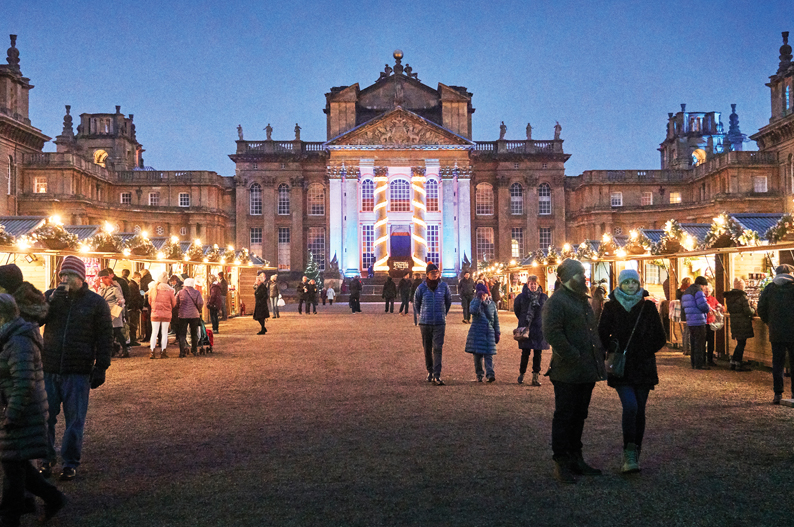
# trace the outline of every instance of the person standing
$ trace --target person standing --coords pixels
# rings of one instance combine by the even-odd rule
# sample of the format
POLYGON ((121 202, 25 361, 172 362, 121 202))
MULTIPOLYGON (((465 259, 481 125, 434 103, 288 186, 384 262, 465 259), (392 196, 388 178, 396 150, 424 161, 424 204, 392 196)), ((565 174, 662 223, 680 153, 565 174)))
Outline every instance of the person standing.
POLYGON ((565 259, 556 270, 561 286, 545 303, 542 313, 542 327, 544 336, 552 348, 552 358, 548 374, 554 387, 555 399, 555 409, 552 424, 552 447, 556 478, 563 483, 576 483, 575 475, 600 475, 601 471, 590 466, 584 461, 582 453, 582 435, 595 382, 605 380, 604 350, 597 334, 597 326, 589 298, 584 266, 578 260, 565 259))
MULTIPOLYGON (((267 333, 267 330, 265 324, 266 319, 270 317, 268 306, 269 293, 264 271, 257 274, 255 288, 255 306, 253 314, 253 318, 260 323, 261 328, 257 335, 263 335, 267 333)), ((307 305, 307 315, 308 313, 308 303, 307 305)))
POLYGON ((222 300, 220 286, 216 277, 212 276, 212 283, 210 287, 210 296, 207 305, 210 315, 213 333, 218 334, 219 332, 219 313, 221 309, 221 304, 222 300))
POLYGON ((754 337, 754 332, 752 322, 755 312, 748 300, 747 294, 744 290, 745 286, 745 282, 740 278, 735 278, 733 284, 733 289, 724 294, 727 310, 730 316, 730 327, 732 339, 736 340, 736 345, 730 363, 730 369, 742 372, 751 370, 743 361, 743 354, 746 346, 747 340, 754 337))
POLYGON ((303 276, 301 281, 296 288, 296 292, 298 300, 298 313, 301 314, 303 313, 303 305, 306 301, 306 311, 308 315, 307 289, 308 283, 308 277, 303 276))
MULTIPOLYGON (((100 288, 98 292, 107 303, 112 317, 112 325, 114 338, 118 345, 120 352, 119 354, 120 358, 129 358, 129 351, 127 345, 127 340, 123 333, 124 322, 123 318, 125 302, 122 289, 114 279, 108 269, 103 269, 98 274, 101 284, 100 288)), ((115 344, 114 346, 114 355, 115 353, 115 344)))
POLYGON ((646 299, 650 294, 641 287, 639 274, 635 270, 625 269, 619 273, 618 286, 609 295, 610 301, 605 304, 598 327, 599 336, 603 346, 607 348, 611 340, 617 340, 619 350, 625 350, 625 364, 623 377, 608 374, 607 384, 616 390, 622 405, 623 453, 622 473, 640 472, 639 459, 645 430, 646 418, 645 410, 650 391, 659 383, 655 354, 667 344, 663 326, 654 302, 646 299))
POLYGON ((702 276, 698 276, 693 284, 683 292, 681 302, 682 320, 685 320, 689 331, 690 341, 691 364, 693 369, 706 370, 712 369, 706 363, 706 335, 707 315, 711 309, 706 299, 705 289, 708 285, 707 279, 702 276))
POLYGON ((385 313, 393 313, 394 304, 394 300, 397 295, 397 290, 396 285, 393 280, 391 276, 388 276, 386 281, 383 287, 382 293, 382 297, 385 301, 385 313))
POLYGON ((28 282, 23 280, 23 275, 21 269, 15 264, 0 265, 0 293, 7 293, 14 297, 17 306, 20 312, 20 316, 26 321, 34 323, 38 325, 43 325, 48 309, 48 305, 44 298, 44 294, 34 286, 28 282))
POLYGON ((418 323, 417 316, 418 318, 418 313, 415 302, 415 293, 418 288, 423 282, 421 278, 418 273, 416 273, 411 287, 410 298, 413 305, 413 314, 415 327, 418 323))
POLYGON ((502 295, 501 283, 498 279, 494 278, 491 282, 490 292, 493 301, 496 305, 498 310, 501 305, 502 295))
POLYGON ((48 403, 48 440, 47 455, 40 469, 43 476, 49 477, 57 460, 55 445, 55 428, 62 405, 65 418, 65 428, 60 450, 63 461, 63 467, 60 477, 61 481, 70 481, 74 479, 81 460, 82 440, 90 389, 96 389, 105 382, 106 372, 111 363, 113 328, 110 310, 106 301, 87 287, 84 261, 74 256, 65 256, 59 272, 60 286, 46 292, 45 297, 50 306, 44 325, 42 356, 45 386, 48 403))
POLYGON ((306 288, 306 313, 308 316, 310 307, 313 311, 313 314, 318 314, 316 309, 318 302, 318 294, 316 282, 314 279, 308 281, 306 288))
POLYGON ((327 288, 323 287, 321 291, 320 296, 322 303, 323 306, 325 306, 327 301, 327 288))
POLYGON ((132 274, 132 277, 128 282, 130 294, 130 299, 127 306, 128 312, 130 335, 130 346, 138 346, 142 345, 137 340, 139 335, 140 321, 140 316, 143 305, 143 299, 138 283, 141 277, 140 273, 136 272, 132 274))
POLYGON ((426 273, 427 279, 417 287, 414 299, 415 310, 419 315, 419 323, 424 351, 426 368, 428 373, 426 380, 440 386, 446 384, 441 380, 442 358, 442 353, 445 334, 446 316, 451 306, 451 295, 448 285, 440 279, 440 273, 436 264, 432 263, 427 264, 426 273))
POLYGON ((277 274, 273 274, 270 278, 270 282, 268 286, 269 296, 269 312, 272 318, 280 318, 279 310, 278 301, 281 295, 280 292, 280 287, 277 280, 278 278, 277 274))
POLYGON ((401 299, 401 303, 400 308, 398 313, 403 316, 407 316, 410 304, 410 298, 411 288, 412 284, 410 278, 410 273, 408 273, 399 281, 397 288, 401 299))
POLYGON ((716 321, 716 312, 723 310, 723 307, 713 295, 713 289, 711 285, 707 285, 704 292, 708 304, 711 309, 707 316, 706 332, 707 354, 707 363, 711 366, 716 366, 716 363, 714 359, 715 347, 715 332, 710 325, 716 321))
POLYGON ((487 383, 495 382, 495 374, 493 362, 493 356, 497 353, 496 346, 500 340, 500 329, 497 309, 489 294, 488 290, 483 284, 477 286, 476 297, 471 301, 470 311, 473 316, 473 321, 468 332, 465 348, 465 352, 473 354, 477 382, 482 382, 484 375, 487 379, 487 383), (485 366, 483 371, 483 361, 485 366))
POLYGON ((168 275, 164 272, 159 276, 157 281, 149 288, 148 297, 149 303, 151 307, 151 313, 152 331, 150 339, 150 359, 155 359, 155 349, 158 337, 161 333, 161 346, 160 359, 168 358, 166 352, 168 340, 169 326, 173 317, 174 308, 176 307, 176 303, 174 291, 172 287, 168 285, 168 275))
MULTIPOLYGON (((783 264, 776 268, 776 275, 772 282, 767 285, 761 293, 757 307, 758 313, 763 322, 768 326, 770 343, 772 348, 772 369, 774 397, 772 403, 776 405, 781 403, 784 386, 784 369, 786 356, 788 352, 789 364, 794 366, 794 276, 794 266, 783 264)), ((792 398, 794 398, 794 377, 792 377, 792 398)))
POLYGON ((606 290, 603 284, 599 283, 599 284, 592 286, 591 298, 590 302, 593 309, 596 320, 597 321, 600 319, 601 313, 603 309, 606 298, 606 290))
POLYGON ((518 327, 529 327, 529 338, 518 342, 519 349, 521 349, 521 355, 519 371, 518 384, 523 384, 524 378, 527 368, 530 354, 534 352, 532 370, 532 386, 542 386, 539 377, 543 350, 549 347, 543 336, 542 319, 542 309, 548 297, 542 290, 538 283, 537 275, 530 275, 521 292, 514 301, 514 312, 518 320, 518 327))
POLYGON ((470 314, 469 307, 474 297, 475 287, 474 282, 469 271, 465 271, 463 278, 458 282, 458 291, 460 296, 463 313, 463 323, 470 324, 470 314))
POLYGON ((329 285, 326 291, 327 297, 329 302, 329 306, 332 306, 335 298, 335 291, 333 287, 329 285))
POLYGON ((198 343, 198 330, 201 313, 204 302, 201 293, 195 289, 195 278, 189 277, 184 280, 183 287, 176 296, 176 306, 179 312, 180 326, 177 335, 180 348, 179 358, 187 357, 188 351, 186 337, 188 326, 190 330, 191 340, 190 353, 197 357, 198 343))
POLYGON ((141 332, 143 335, 143 342, 147 342, 150 340, 152 331, 151 316, 151 306, 149 303, 148 293, 150 284, 154 281, 148 269, 143 269, 141 273, 140 288, 142 294, 143 302, 141 312, 141 332))
POLYGON ((683 308, 680 303, 684 293, 691 285, 691 279, 688 277, 684 277, 679 288, 676 291, 676 300, 678 301, 681 314, 681 320, 679 324, 681 332, 681 341, 684 356, 691 355, 691 340, 689 330, 683 312, 683 308))
POLYGON ((219 285, 221 290, 221 297, 222 301, 221 310, 221 320, 226 321, 228 320, 228 291, 229 287, 224 275, 224 272, 218 272, 219 285))
POLYGON ((15 300, 10 294, 4 293, 0 295, 0 395, 3 403, 0 430, 0 458, 3 470, 3 491, 0 506, 0 524, 4 526, 19 526, 21 517, 31 505, 35 508, 35 504, 25 498, 26 491, 43 499, 45 503, 45 521, 55 515, 66 503, 65 496, 46 480, 31 463, 32 459, 47 458, 47 417, 48 407, 41 356, 43 344, 38 325, 24 320, 20 315, 15 300))
POLYGON ((361 312, 360 301, 360 297, 363 285, 357 274, 351 281, 349 289, 350 289, 350 306, 353 313, 361 312))

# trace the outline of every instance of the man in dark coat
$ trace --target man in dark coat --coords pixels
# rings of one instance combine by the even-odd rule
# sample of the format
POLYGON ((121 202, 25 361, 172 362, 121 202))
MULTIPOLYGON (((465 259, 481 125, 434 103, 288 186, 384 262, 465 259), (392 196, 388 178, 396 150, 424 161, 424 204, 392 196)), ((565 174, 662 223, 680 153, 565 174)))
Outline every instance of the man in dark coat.
POLYGON ((407 273, 400 281, 398 285, 398 289, 400 296, 401 300, 401 304, 400 308, 399 313, 404 316, 408 314, 409 309, 409 305, 411 301, 411 297, 412 283, 410 279, 410 273, 407 273))
POLYGON ((260 270, 257 275, 255 293, 255 305, 253 314, 253 318, 259 322, 261 326, 261 328, 257 335, 263 335, 267 333, 267 329, 265 325, 265 320, 270 317, 268 306, 269 296, 269 283, 266 279, 265 271, 260 270))
POLYGON ((66 419, 61 451, 63 466, 60 478, 64 482, 74 479, 81 457, 83 430, 88 407, 89 391, 102 385, 105 381, 105 373, 110 364, 113 334, 110 310, 107 303, 101 296, 89 290, 88 285, 85 281, 85 265, 82 260, 74 256, 66 256, 62 263, 59 275, 61 282, 58 288, 47 291, 45 297, 50 305, 44 328, 43 368, 49 408, 48 429, 48 455, 41 468, 42 475, 49 476, 57 459, 55 445, 55 425, 63 404, 66 419))
POLYGON ((296 293, 298 301, 298 313, 301 314, 303 313, 303 307, 304 301, 306 304, 306 311, 309 315, 309 304, 307 296, 308 277, 303 276, 301 282, 297 285, 296 289, 296 293))
POLYGON ((724 293, 724 297, 727 310, 730 316, 730 322, 731 336, 737 343, 730 364, 730 369, 737 371, 750 371, 750 369, 743 361, 743 355, 747 340, 754 337, 754 333, 752 321, 756 311, 750 305, 746 292, 744 291, 745 281, 737 277, 734 281, 734 289, 724 293))
MULTIPOLYGON (((411 287, 410 296, 411 302, 414 302, 415 297, 415 293, 417 289, 423 282, 423 281, 418 272, 415 277, 411 287)), ((413 311, 414 317, 414 321, 415 327, 418 323, 417 319, 418 315, 415 304, 413 311)))
POLYGON ((470 273, 467 270, 458 284, 458 292, 460 297, 463 310, 463 323, 469 324, 471 316, 469 310, 470 304, 474 297, 475 285, 470 273))
POLYGON ((129 282, 130 297, 127 306, 129 319, 130 341, 130 346, 140 346, 137 340, 139 332, 141 311, 143 307, 143 300, 138 283, 141 278, 140 273, 135 272, 129 282))
POLYGON ((383 287, 382 293, 382 297, 385 301, 385 312, 389 312, 393 313, 394 303, 394 299, 396 298, 397 292, 396 285, 390 275, 383 287))
MULTIPOLYGON (((761 319, 768 325, 769 337, 772 349, 773 369, 772 367, 774 398, 771 404, 780 404, 784 387, 784 380, 783 375, 786 353, 788 353, 790 365, 794 365, 794 275, 794 267, 784 264, 776 267, 776 276, 772 282, 764 288, 760 296, 758 304, 758 313, 761 319)), ((794 377, 792 377, 792 398, 794 398, 794 377)))
POLYGON ((558 266, 557 275, 562 285, 546 302, 542 311, 542 324, 544 336, 552 348, 552 358, 548 374, 554 386, 555 398, 555 409, 552 425, 552 445, 556 476, 562 483, 576 483, 573 474, 588 475, 599 475, 601 471, 590 466, 583 460, 581 439, 593 389, 596 382, 607 379, 604 364, 604 350, 598 336, 595 318, 590 304, 584 266, 576 260, 566 259, 558 266))
POLYGON ((548 297, 541 289, 536 275, 530 275, 520 294, 515 298, 513 308, 518 320, 518 327, 529 327, 529 339, 517 342, 522 352, 521 356, 518 383, 523 384, 524 376, 527 370, 529 355, 534 351, 532 373, 533 371, 532 386, 541 386, 539 377, 543 350, 549 347, 543 336, 542 323, 542 309, 548 297))
POLYGON ((228 294, 229 285, 224 276, 223 271, 218 273, 219 284, 221 291, 222 300, 221 311, 221 320, 225 321, 228 320, 228 308, 227 304, 228 294))
POLYGON ((705 289, 708 285, 707 279, 703 276, 698 276, 693 284, 684 291, 681 297, 682 320, 685 320, 690 335, 691 365, 693 369, 707 370, 712 369, 706 363, 706 335, 707 315, 711 309, 705 295, 705 289))
POLYGON ((350 306, 353 313, 361 312, 360 301, 360 296, 363 289, 363 285, 357 274, 351 281, 349 289, 350 291, 350 306))

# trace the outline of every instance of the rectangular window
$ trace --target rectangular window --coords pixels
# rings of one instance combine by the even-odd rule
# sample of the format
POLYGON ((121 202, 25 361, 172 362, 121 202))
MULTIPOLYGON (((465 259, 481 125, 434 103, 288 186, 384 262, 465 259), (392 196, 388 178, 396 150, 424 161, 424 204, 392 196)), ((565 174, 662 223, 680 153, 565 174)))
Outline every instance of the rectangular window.
POLYGON ((312 253, 314 260, 318 265, 320 270, 325 270, 325 227, 310 227, 308 230, 307 242, 308 250, 312 253))
POLYGON ((160 196, 159 192, 152 192, 150 193, 149 194, 149 206, 159 206, 160 200, 160 196))
POLYGON ((522 258, 524 254, 524 228, 511 228, 511 258, 522 258))
POLYGON ((261 244, 262 242, 262 233, 263 229, 260 227, 250 228, 250 245, 261 244))
POLYGON ((651 192, 643 192, 641 198, 641 205, 645 206, 649 205, 653 205, 653 193, 651 192))
POLYGON ((672 204, 677 204, 682 202, 682 200, 680 192, 671 192, 669 196, 669 202, 672 204))
POLYGON ((622 207, 623 205, 622 196, 622 192, 615 192, 611 193, 611 206, 614 207, 622 207))
POLYGON ((539 245, 541 249, 546 249, 552 245, 552 237, 551 228, 539 228, 539 245))
POLYGON ((476 248, 478 261, 482 261, 484 260, 491 261, 495 258, 494 235, 493 228, 487 227, 480 227, 476 229, 476 248))
POLYGON ((290 270, 290 245, 291 241, 290 234, 290 227, 278 227, 278 270, 290 270))
POLYGON ((361 240, 362 248, 361 255, 362 253, 362 268, 366 269, 375 262, 374 251, 374 225, 362 225, 362 236, 361 240))
POLYGON ((48 189, 47 178, 45 177, 36 177, 34 181, 34 193, 47 193, 48 189))
POLYGON ((661 269, 659 266, 653 264, 645 263, 645 274, 644 279, 646 284, 662 284, 661 269))
POLYGON ((440 250, 439 227, 438 225, 427 225, 427 259, 440 267, 440 250))
POLYGON ((179 206, 182 207, 189 207, 190 205, 190 195, 187 193, 180 193, 179 196, 179 206))
POLYGON ((753 181, 754 185, 754 192, 759 193, 767 193, 767 176, 756 176, 753 181))
POLYGON ((120 203, 123 204, 131 204, 131 193, 129 192, 124 192, 120 194, 120 203))

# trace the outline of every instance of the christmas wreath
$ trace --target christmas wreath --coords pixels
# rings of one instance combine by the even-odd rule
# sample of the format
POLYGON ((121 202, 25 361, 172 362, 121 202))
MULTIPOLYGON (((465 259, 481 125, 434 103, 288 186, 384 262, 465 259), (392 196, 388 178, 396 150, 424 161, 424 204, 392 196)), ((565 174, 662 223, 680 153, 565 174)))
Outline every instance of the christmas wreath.
POLYGON ((789 234, 794 233, 791 228, 794 228, 794 216, 789 213, 785 213, 775 225, 768 229, 764 236, 771 243, 775 243, 786 237, 789 234))
POLYGON ((0 225, 0 245, 5 246, 9 246, 15 244, 15 237, 7 232, 4 225, 0 225))
POLYGON ((32 231, 29 236, 32 241, 37 243, 44 248, 60 250, 63 249, 76 249, 78 240, 77 235, 69 233, 61 224, 51 221, 46 221, 48 222, 32 231))
POLYGON ((139 233, 124 242, 122 249, 129 249, 131 253, 137 256, 151 257, 155 254, 156 250, 153 244, 147 237, 143 236, 139 233))
POLYGON ((704 239, 703 248, 757 245, 759 244, 759 238, 756 232, 744 228, 726 213, 720 213, 714 220, 709 230, 704 239))

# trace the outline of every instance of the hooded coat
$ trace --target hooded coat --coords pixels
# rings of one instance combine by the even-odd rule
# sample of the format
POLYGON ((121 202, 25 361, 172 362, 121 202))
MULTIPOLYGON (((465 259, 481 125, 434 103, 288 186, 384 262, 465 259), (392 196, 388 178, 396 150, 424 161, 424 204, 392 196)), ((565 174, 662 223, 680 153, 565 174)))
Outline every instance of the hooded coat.
POLYGON ((469 328, 465 348, 465 352, 474 354, 495 355, 496 351, 495 335, 501 333, 497 311, 495 302, 491 301, 485 303, 477 297, 470 304, 470 311, 472 315, 472 320, 469 328))
POLYGON ((42 325, 46 317, 49 306, 45 300, 43 293, 34 286, 28 282, 23 282, 12 294, 16 302, 20 312, 20 316, 27 321, 42 325))
POLYGON ((682 295, 681 299, 682 315, 682 320, 685 319, 688 326, 692 327, 697 326, 705 326, 707 323, 707 315, 711 308, 700 285, 692 284, 682 295))
POLYGON ((397 294, 397 290, 396 285, 390 276, 388 277, 383 287, 382 294, 382 298, 387 299, 392 299, 396 298, 397 294))
POLYGON ((526 284, 522 287, 522 291, 515 299, 513 305, 515 314, 518 320, 518 327, 525 327, 528 315, 532 316, 530 327, 529 339, 518 341, 519 348, 523 350, 527 349, 544 350, 550 348, 544 337, 542 323, 542 312, 544 304, 549 299, 539 286, 534 295, 526 284))
POLYGON ((257 287, 254 294, 255 298, 255 306, 253 314, 253 318, 258 321, 270 318, 268 305, 269 291, 266 282, 262 282, 257 287))
POLYGON ((724 294, 726 308, 729 314, 730 326, 732 338, 736 340, 743 340, 755 337, 752 322, 755 312, 750 305, 745 291, 738 289, 732 289, 724 294))
POLYGON ((794 342, 794 278, 787 274, 780 274, 762 290, 758 304, 758 313, 763 322, 768 325, 770 342, 785 342, 790 343, 794 342))

